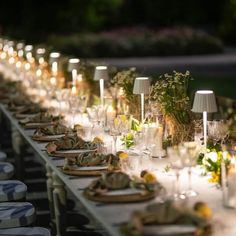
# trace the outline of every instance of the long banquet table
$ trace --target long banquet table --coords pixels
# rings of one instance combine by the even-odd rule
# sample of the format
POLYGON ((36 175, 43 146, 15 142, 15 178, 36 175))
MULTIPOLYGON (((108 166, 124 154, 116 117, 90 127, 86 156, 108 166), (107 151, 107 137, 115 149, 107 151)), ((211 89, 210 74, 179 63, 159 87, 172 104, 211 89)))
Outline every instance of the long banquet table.
MULTIPOLYGON (((2 105, 0 105, 1 112, 10 122, 14 133, 18 133, 20 138, 22 138, 33 148, 40 160, 44 162, 47 170, 47 179, 48 197, 51 207, 51 215, 52 221, 55 217, 57 236, 63 236, 65 232, 65 223, 66 211, 65 206, 67 189, 71 191, 84 208, 80 210, 82 211, 86 210, 90 214, 92 218, 102 226, 107 235, 120 236, 119 227, 121 223, 128 221, 133 211, 143 209, 149 204, 160 200, 160 198, 141 203, 113 204, 107 204, 97 203, 86 199, 83 195, 83 189, 95 178, 91 177, 73 177, 63 174, 58 167, 63 165, 64 160, 48 156, 44 149, 45 143, 34 142, 31 138, 34 130, 30 129, 24 129, 18 122, 7 108, 2 105)), ((197 197, 191 198, 185 203, 191 205, 197 201, 203 201, 208 203, 213 210, 214 215, 213 219, 214 229, 213 235, 217 236, 221 235, 234 236, 236 235, 236 210, 223 207, 221 191, 214 185, 209 183, 205 177, 194 174, 193 177, 193 186, 199 194, 197 197)), ((167 188, 170 193, 174 183, 173 173, 164 173, 164 168, 167 163, 165 159, 155 159, 154 162, 157 168, 157 176, 161 183, 167 188)), ((187 177, 184 173, 181 178, 181 182, 184 186, 187 182, 187 177)))

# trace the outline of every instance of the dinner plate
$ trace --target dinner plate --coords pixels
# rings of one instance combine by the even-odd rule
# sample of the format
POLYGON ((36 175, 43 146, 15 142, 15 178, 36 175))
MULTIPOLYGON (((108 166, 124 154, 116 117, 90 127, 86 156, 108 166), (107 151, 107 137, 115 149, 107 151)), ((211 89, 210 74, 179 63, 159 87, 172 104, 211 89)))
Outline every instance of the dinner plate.
POLYGON ((104 194, 104 195, 109 196, 116 196, 123 195, 123 196, 127 195, 131 195, 142 194, 143 192, 143 190, 139 189, 135 189, 130 188, 126 189, 122 189, 120 190, 109 191, 105 193, 104 194))
POLYGON ((36 141, 47 142, 54 141, 64 136, 65 136, 65 134, 62 134, 58 135, 43 135, 39 136, 35 135, 32 136, 32 139, 36 141))
POLYGON ((146 201, 152 199, 157 196, 158 192, 152 191, 148 191, 136 189, 128 188, 129 189, 120 190, 108 191, 101 194, 96 194, 96 192, 88 188, 87 187, 84 191, 84 196, 90 200, 98 202, 111 203, 122 203, 135 202, 139 202, 146 201))
POLYGON ((39 113, 26 114, 22 113, 16 113, 16 115, 15 115, 17 119, 22 119, 29 118, 33 117, 39 113))
POLYGON ((165 236, 174 235, 178 236, 191 235, 196 232, 197 228, 195 226, 187 225, 150 225, 148 226, 144 226, 143 231, 143 235, 154 236, 165 236))
POLYGON ((52 122, 43 123, 37 122, 33 123, 28 123, 24 124, 24 128, 29 129, 34 129, 42 127, 46 127, 47 126, 52 125, 52 122))
POLYGON ((63 167, 59 167, 64 174, 75 176, 98 176, 102 173, 108 170, 108 167, 106 166, 94 166, 84 167, 74 166, 70 169, 64 169, 63 167))
POLYGON ((50 153, 47 153, 51 156, 60 157, 76 157, 78 154, 86 152, 91 152, 96 150, 91 150, 79 149, 75 149, 73 150, 61 150, 50 153))

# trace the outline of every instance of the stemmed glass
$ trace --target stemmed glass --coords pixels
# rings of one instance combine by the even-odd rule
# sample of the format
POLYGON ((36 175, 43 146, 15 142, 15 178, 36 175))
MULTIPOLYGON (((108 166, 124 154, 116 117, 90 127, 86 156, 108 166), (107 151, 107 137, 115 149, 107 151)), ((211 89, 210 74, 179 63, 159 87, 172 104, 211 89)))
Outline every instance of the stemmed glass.
POLYGON ((199 155, 200 150, 200 146, 196 143, 198 142, 186 142, 178 146, 179 151, 183 166, 188 168, 188 189, 182 193, 187 197, 193 197, 198 195, 198 193, 192 189, 192 167, 194 167, 197 163, 197 159, 199 155))
POLYGON ((121 135, 121 123, 119 118, 116 118, 108 124, 109 131, 109 135, 113 137, 113 154, 116 154, 117 152, 117 137, 121 135))
POLYGON ((175 171, 176 178, 175 187, 175 192, 173 196, 174 198, 174 200, 182 200, 186 198, 185 195, 180 192, 180 188, 179 183, 180 172, 183 168, 183 164, 181 158, 180 159, 180 154, 178 146, 174 146, 172 147, 168 147, 167 149, 167 153, 169 160, 171 168, 175 171))
POLYGON ((226 122, 222 120, 218 121, 208 121, 208 136, 214 140, 214 144, 215 144, 220 141, 221 146, 222 145, 226 136, 227 136, 228 132, 228 126, 226 122))
POLYGON ((78 110, 80 105, 80 101, 79 97, 75 96, 72 96, 69 98, 69 102, 70 110, 72 114, 72 128, 74 128, 75 124, 75 117, 76 113, 78 110))

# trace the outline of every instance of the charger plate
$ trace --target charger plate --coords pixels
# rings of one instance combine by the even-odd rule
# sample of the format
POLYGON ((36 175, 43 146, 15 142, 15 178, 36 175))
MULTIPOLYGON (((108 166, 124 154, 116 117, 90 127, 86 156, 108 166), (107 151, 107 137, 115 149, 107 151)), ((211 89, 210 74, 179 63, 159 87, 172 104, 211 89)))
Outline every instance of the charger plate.
POLYGON ((42 136, 33 135, 32 138, 34 141, 47 142, 54 141, 64 136, 65 136, 65 134, 61 134, 59 135, 40 135, 42 136))
POLYGON ((156 191, 151 192, 143 190, 129 188, 121 190, 119 190, 109 191, 104 194, 96 195, 94 195, 94 192, 90 189, 86 188, 84 191, 84 195, 87 199, 98 202, 109 203, 121 203, 136 202, 140 202, 149 200, 156 197, 157 195, 157 191, 155 192, 156 191))
POLYGON ((74 168, 69 170, 67 169, 63 169, 63 167, 61 166, 57 167, 65 174, 75 176, 99 176, 103 173, 107 171, 108 171, 108 166, 99 166, 81 167, 75 166, 71 167, 74 168))

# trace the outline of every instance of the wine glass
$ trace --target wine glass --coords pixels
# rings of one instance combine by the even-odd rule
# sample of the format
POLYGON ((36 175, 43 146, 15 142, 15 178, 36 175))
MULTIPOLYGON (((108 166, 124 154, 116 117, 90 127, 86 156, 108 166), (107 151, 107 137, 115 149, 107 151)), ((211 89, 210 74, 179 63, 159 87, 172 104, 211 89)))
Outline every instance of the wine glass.
POLYGON ((180 159, 180 154, 178 146, 174 146, 172 147, 168 147, 167 149, 167 153, 169 160, 170 165, 171 167, 175 172, 176 179, 175 186, 175 192, 173 196, 174 200, 182 200, 186 198, 186 196, 180 192, 180 188, 179 183, 180 172, 183 168, 183 164, 181 158, 180 159))
POLYGON ((197 160, 200 152, 200 146, 196 143, 198 142, 191 141, 193 142, 184 142, 184 143, 179 145, 178 147, 183 166, 188 168, 188 189, 182 193, 187 197, 193 197, 198 195, 198 193, 192 189, 192 167, 193 167, 197 164, 197 160))
POLYGON ((78 110, 80 105, 80 101, 79 97, 75 96, 70 96, 69 101, 70 110, 72 115, 72 128, 74 128, 75 122, 75 117, 76 113, 78 110))
POLYGON ((218 121, 214 121, 216 120, 212 121, 208 121, 208 136, 214 140, 214 144, 216 144, 218 141, 222 145, 228 133, 228 126, 226 122, 222 120, 218 121))
POLYGON ((108 124, 109 134, 109 135, 113 137, 113 154, 116 154, 117 152, 117 137, 121 135, 121 131, 120 126, 121 128, 121 123, 119 119, 117 118, 116 118, 108 124))

